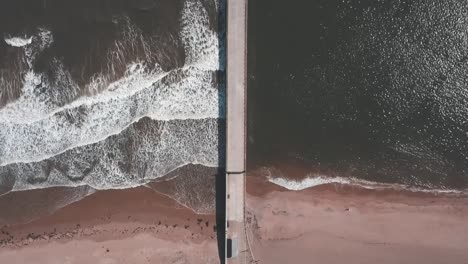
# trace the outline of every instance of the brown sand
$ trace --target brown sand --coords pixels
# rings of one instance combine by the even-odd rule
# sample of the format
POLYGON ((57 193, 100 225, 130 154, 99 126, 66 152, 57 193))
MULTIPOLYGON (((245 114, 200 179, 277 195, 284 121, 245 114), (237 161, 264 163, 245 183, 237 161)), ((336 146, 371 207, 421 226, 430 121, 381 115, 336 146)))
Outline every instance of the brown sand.
MULTIPOLYGON (((332 185, 297 191, 288 191, 269 183, 258 177, 248 177, 247 215, 248 233, 254 259, 259 263, 275 264, 328 263, 373 263, 410 263, 414 264, 423 263, 468 263, 468 198, 455 195, 439 195, 404 192, 367 190, 355 187, 332 185)), ((0 263, 93 263, 219 263, 215 236, 213 215, 198 215, 163 195, 144 187, 124 190, 100 191, 53 214, 27 224, 4 227, 0 230, 0 263)))
POLYGON ((0 236, 0 263, 61 263, 93 263, 203 263, 218 263, 217 247, 213 215, 197 215, 190 210, 179 205, 169 198, 145 187, 133 188, 135 189, 101 191, 87 197, 80 201, 66 207, 53 214, 30 223, 2 228, 0 236))
POLYGON ((415 264, 422 263, 468 263, 468 198, 457 196, 447 196, 386 191, 364 190, 359 188, 334 185, 325 186, 294 192, 285 190, 256 178, 249 178, 247 203, 249 232, 254 259, 261 263, 275 264, 292 263, 298 264, 305 263, 335 264, 340 263, 372 264, 409 263, 415 264))

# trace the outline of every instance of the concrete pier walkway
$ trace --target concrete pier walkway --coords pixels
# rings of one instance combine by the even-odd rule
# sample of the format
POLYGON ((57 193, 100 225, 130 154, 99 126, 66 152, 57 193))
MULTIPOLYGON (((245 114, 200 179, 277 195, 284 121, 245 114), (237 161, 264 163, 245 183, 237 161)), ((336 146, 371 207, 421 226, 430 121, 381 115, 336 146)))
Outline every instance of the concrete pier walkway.
POLYGON ((227 142, 226 165, 226 251, 226 263, 248 263, 250 254, 246 237, 244 221, 246 153, 246 101, 247 57, 247 0, 227 0, 227 94, 226 99, 227 107, 226 126, 227 124, 226 137, 227 142))

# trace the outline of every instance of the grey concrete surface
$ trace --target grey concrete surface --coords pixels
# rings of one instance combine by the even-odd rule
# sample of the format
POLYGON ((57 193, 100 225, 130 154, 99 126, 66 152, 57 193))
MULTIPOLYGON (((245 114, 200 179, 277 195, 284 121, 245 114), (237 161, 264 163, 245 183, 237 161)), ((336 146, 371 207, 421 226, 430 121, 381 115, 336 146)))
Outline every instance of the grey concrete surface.
MULTIPOLYGON (((226 132, 226 172, 226 239, 236 239, 236 247, 239 251, 234 258, 226 258, 226 263, 232 264, 237 263, 250 263, 248 259, 249 255, 248 245, 245 234, 245 226, 244 221, 246 153, 246 101, 247 55, 247 0, 227 0, 227 94, 226 101, 227 105, 226 122, 227 129, 226 132)), ((226 252, 225 256, 231 255, 226 252)))
POLYGON ((246 12, 247 6, 247 0, 227 0, 227 99, 226 97, 227 108, 226 121, 227 119, 227 151, 226 170, 232 173, 245 171, 246 149, 246 105, 247 51, 247 16, 246 12))

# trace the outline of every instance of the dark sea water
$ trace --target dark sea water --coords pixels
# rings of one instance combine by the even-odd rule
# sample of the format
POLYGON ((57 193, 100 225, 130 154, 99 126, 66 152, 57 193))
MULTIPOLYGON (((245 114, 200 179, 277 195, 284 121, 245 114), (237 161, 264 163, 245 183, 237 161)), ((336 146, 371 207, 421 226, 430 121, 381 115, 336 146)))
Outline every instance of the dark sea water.
MULTIPOLYGON (((0 5, 0 197, 18 197, 13 192, 63 187, 53 193, 60 197, 59 206, 49 199, 41 201, 50 209, 63 206, 97 190, 128 188, 147 184, 169 174, 174 178, 183 174, 187 181, 178 180, 180 187, 174 193, 187 188, 204 169, 223 166, 224 124, 224 66, 222 60, 224 26, 221 19, 225 7, 216 0, 1 0, 0 5)), ((190 196, 177 194, 180 202, 191 206, 190 196)), ((198 204, 205 212, 214 202, 214 196, 209 204, 198 204)), ((202 187, 209 188, 214 191, 214 182, 210 181, 202 187)), ((41 191, 35 191, 43 198, 41 191)))
POLYGON ((412 0, 405 1, 377 0, 346 1, 330 0, 291 1, 273 0, 256 0, 249 3, 249 167, 270 166, 288 162, 304 164, 313 174, 354 178, 375 182, 396 184, 433 189, 468 189, 468 5, 464 0, 442 1, 412 0))

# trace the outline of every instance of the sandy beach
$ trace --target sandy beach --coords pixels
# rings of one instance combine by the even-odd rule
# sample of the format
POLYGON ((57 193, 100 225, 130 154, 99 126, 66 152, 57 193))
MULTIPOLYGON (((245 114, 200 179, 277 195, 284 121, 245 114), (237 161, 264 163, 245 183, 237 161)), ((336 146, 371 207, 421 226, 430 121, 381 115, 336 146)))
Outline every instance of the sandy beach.
POLYGON ((145 187, 133 188, 134 189, 100 191, 62 209, 53 214, 25 224, 6 226, 1 229, 0 248, 0 263, 71 263, 204 263, 218 263, 216 236, 214 221, 214 215, 198 215, 165 196, 145 187))
MULTIPOLYGON (((365 189, 342 185, 325 185, 300 191, 290 191, 270 183, 259 177, 248 177, 247 192, 247 233, 250 241, 254 263, 298 263, 382 263, 386 264, 403 263, 468 263, 468 198, 460 195, 437 194, 365 189)), ((213 214, 203 215, 197 214, 156 191, 144 187, 122 190, 99 191, 52 214, 28 223, 4 226, 1 230, 0 263, 211 263, 219 263, 213 214)))
POLYGON ((252 241, 253 256, 257 263, 293 263, 297 264, 308 263, 334 264, 339 263, 382 263, 386 264, 407 263, 468 263, 468 198, 456 195, 449 196, 408 192, 395 192, 387 190, 368 190, 356 187, 333 185, 326 185, 300 191, 288 191, 257 178, 249 178, 247 186, 249 194, 247 200, 249 229, 248 233, 252 241))

